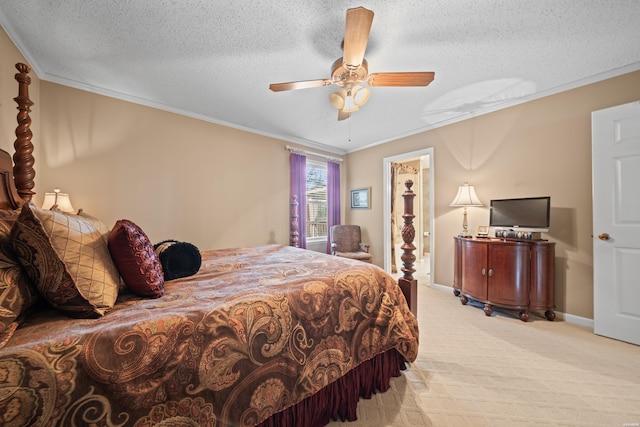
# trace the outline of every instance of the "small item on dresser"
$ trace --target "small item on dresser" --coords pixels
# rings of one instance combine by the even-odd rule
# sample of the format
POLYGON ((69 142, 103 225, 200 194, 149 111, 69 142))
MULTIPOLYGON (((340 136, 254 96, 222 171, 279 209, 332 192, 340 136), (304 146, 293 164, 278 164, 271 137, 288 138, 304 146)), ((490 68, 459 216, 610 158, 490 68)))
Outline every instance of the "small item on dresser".
POLYGON ((201 255, 199 249, 194 245, 190 243, 173 240, 165 240, 154 245, 154 249, 160 260, 163 269, 165 280, 169 280, 186 277, 196 274, 200 268, 201 264, 201 255))

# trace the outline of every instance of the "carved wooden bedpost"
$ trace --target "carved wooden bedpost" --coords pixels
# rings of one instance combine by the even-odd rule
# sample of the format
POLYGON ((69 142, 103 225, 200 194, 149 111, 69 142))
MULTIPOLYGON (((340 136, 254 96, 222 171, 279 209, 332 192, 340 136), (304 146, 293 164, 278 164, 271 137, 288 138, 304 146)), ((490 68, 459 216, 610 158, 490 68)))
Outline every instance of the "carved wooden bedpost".
POLYGON ((404 274, 399 280, 399 286, 407 298, 407 302, 412 312, 417 316, 417 280, 412 276, 415 271, 414 264, 416 257, 413 252, 416 248, 413 242, 415 238, 415 229, 413 223, 415 216, 413 213, 413 206, 415 194, 411 189, 413 181, 408 179, 405 183, 406 190, 402 196, 404 200, 404 211, 403 215, 404 223, 402 229, 402 236, 404 243, 401 247, 404 253, 401 257, 403 264, 402 270, 404 274))
POLYGON ((15 65, 18 72, 15 77, 19 84, 19 94, 14 100, 18 105, 18 111, 17 119, 18 125, 15 132, 16 138, 14 145, 15 152, 13 156, 14 165, 13 170, 15 185, 18 193, 23 200, 28 203, 36 192, 31 191, 34 187, 35 170, 33 168, 35 161, 33 154, 32 133, 30 129, 31 119, 29 115, 31 106, 34 104, 29 98, 28 86, 32 82, 28 74, 31 70, 29 66, 23 63, 19 63, 15 65))
POLYGON ((290 246, 299 247, 299 234, 298 211, 298 206, 299 204, 297 200, 297 196, 293 195, 291 199, 290 208, 290 224, 291 228, 290 239, 290 246))

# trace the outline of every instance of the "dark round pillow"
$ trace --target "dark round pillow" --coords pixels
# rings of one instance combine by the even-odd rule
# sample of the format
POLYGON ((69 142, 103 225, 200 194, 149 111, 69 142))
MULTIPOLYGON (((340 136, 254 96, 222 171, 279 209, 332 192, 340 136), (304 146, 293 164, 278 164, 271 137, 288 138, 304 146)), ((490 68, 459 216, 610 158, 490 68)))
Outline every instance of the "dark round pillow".
POLYGON ((173 240, 165 240, 154 245, 154 249, 160 260, 164 275, 165 280, 170 280, 194 275, 200 269, 201 263, 201 254, 198 248, 194 245, 190 243, 173 240))

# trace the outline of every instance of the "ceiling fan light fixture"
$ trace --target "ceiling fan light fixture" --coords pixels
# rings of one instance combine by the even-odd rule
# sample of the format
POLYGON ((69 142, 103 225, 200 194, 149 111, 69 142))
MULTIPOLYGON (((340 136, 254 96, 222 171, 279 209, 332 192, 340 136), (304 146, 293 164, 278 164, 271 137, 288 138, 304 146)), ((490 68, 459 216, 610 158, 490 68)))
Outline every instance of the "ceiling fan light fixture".
POLYGON ((357 85, 351 91, 354 102, 356 106, 360 107, 364 105, 368 101, 370 94, 370 90, 361 86, 357 85))
POLYGON ((341 110, 344 108, 346 99, 348 95, 346 89, 342 88, 339 88, 336 92, 332 93, 329 97, 331 103, 336 109, 341 110))
POLYGON ((345 113, 350 113, 356 111, 369 100, 370 93, 369 89, 358 85, 351 87, 342 87, 330 95, 329 98, 332 105, 337 109, 345 113))
POLYGON ((344 106, 342 109, 343 112, 349 113, 357 111, 359 108, 356 104, 353 96, 352 95, 351 91, 348 91, 348 94, 344 102, 344 106))

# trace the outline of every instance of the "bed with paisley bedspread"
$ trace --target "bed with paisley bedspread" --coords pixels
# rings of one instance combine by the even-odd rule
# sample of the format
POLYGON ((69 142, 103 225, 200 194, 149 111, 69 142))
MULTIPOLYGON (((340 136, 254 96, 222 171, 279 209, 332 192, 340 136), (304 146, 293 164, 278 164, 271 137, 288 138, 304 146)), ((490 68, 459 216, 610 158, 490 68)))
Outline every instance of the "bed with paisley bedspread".
MULTIPOLYGON (((116 288, 103 285, 83 291, 73 287, 84 280, 104 282, 113 269, 107 266, 98 278, 94 263, 105 253, 116 261, 111 240, 116 227, 106 228, 92 217, 43 210, 30 203, 31 190, 24 180, 24 145, 30 145, 28 105, 24 108, 24 82, 28 67, 16 74, 20 88, 15 164, 11 170, 9 153, 0 152, 0 186, 4 189, 0 207, 0 424, 6 426, 266 426, 321 426, 333 419, 353 420, 358 399, 389 388, 389 380, 416 359, 418 348, 418 325, 399 283, 374 265, 281 245, 203 251, 201 268, 195 275, 164 282, 162 292, 152 287, 148 296, 119 276, 116 288), (82 263, 88 251, 94 256, 91 268, 82 263), (64 241, 66 254, 61 256, 60 241, 64 241)), ((157 273, 146 260, 137 261, 147 278, 157 273)), ((125 277, 124 265, 115 261, 116 275, 125 277)))

